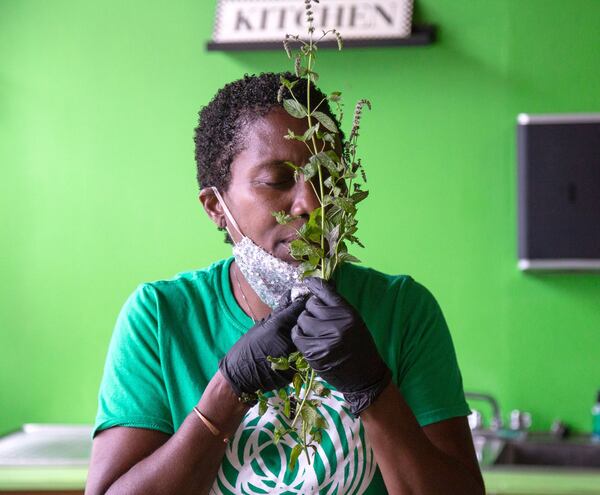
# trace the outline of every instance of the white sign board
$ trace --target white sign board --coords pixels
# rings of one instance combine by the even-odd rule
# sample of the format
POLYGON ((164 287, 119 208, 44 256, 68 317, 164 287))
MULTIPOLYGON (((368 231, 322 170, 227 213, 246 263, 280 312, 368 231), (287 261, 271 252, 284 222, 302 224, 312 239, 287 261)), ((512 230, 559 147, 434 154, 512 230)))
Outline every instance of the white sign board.
MULTIPOLYGON (((282 41, 286 34, 299 35, 304 39, 307 33, 305 5, 303 0, 218 0, 213 38, 214 43, 267 42, 282 41)), ((313 16, 316 36, 324 30, 334 28, 339 31, 344 39, 376 39, 409 37, 411 33, 413 0, 320 0, 320 3, 312 3, 313 16)))

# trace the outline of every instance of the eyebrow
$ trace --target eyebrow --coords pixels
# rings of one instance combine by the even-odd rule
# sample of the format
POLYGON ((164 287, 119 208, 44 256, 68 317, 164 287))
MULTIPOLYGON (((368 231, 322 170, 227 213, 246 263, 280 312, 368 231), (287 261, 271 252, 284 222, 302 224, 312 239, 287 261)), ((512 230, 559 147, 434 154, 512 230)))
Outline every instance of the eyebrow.
POLYGON ((286 167, 284 162, 289 160, 279 159, 271 159, 269 160, 261 161, 253 166, 252 169, 254 171, 258 171, 266 169, 271 169, 277 166, 283 166, 287 169, 291 168, 287 166, 286 167))

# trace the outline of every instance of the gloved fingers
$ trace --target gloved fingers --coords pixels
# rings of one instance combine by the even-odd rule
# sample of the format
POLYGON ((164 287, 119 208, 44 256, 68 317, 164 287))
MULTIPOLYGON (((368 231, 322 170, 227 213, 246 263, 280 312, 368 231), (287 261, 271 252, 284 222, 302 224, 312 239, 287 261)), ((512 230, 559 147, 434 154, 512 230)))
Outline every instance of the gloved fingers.
POLYGON ((342 296, 335 290, 335 284, 333 280, 326 281, 317 277, 307 277, 304 281, 307 288, 316 296, 329 306, 344 305, 346 302, 342 296))
MULTIPOLYGON (((295 325, 292 330, 297 336, 311 338, 332 340, 330 339, 338 338, 340 334, 339 329, 334 325, 329 324, 329 322, 324 321, 304 310, 299 316, 295 325)), ((293 339, 293 332, 292 334, 292 341, 293 339)))
POLYGON ((297 323, 293 329, 296 330, 296 334, 303 335, 308 335, 315 336, 321 333, 322 329, 322 322, 310 312, 304 311, 298 316, 297 323))
POLYGON ((305 295, 296 299, 285 307, 279 306, 272 314, 267 323, 275 324, 279 327, 286 326, 289 328, 295 324, 299 315, 304 311, 307 298, 305 295))
POLYGON ((305 311, 311 314, 318 319, 331 321, 344 318, 346 319, 353 314, 351 306, 345 303, 342 305, 327 305, 319 296, 312 296, 306 301, 305 311))
POLYGON ((279 300, 277 306, 274 310, 274 312, 278 312, 286 307, 292 302, 291 297, 291 289, 290 289, 283 294, 279 300))

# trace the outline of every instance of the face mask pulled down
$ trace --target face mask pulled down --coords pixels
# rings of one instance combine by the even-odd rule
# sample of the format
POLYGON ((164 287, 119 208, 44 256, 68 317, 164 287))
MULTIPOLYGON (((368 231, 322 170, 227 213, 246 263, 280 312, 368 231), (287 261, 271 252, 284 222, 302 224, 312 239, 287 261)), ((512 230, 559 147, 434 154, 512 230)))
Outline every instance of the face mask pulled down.
POLYGON ((231 224, 241 236, 241 240, 233 246, 233 253, 236 263, 249 284, 262 301, 272 309, 276 308, 282 296, 291 289, 291 296, 292 300, 309 292, 300 278, 302 273, 300 269, 274 256, 259 246, 242 233, 219 192, 216 187, 211 187, 231 224))

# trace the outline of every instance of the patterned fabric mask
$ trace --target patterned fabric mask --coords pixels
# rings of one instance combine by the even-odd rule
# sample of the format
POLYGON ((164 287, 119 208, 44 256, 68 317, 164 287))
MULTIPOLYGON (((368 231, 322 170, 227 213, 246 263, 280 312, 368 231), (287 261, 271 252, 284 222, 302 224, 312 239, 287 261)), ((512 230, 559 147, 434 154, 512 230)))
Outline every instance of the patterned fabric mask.
MULTIPOLYGON (((278 305, 280 299, 288 290, 292 290, 292 299, 309 292, 300 279, 302 273, 299 268, 277 258, 256 244, 248 237, 242 233, 219 192, 215 186, 211 188, 222 206, 225 213, 230 222, 240 235, 242 239, 232 247, 236 263, 249 284, 262 301, 273 309, 278 305)), ((228 231, 232 239, 231 232, 228 231)))

